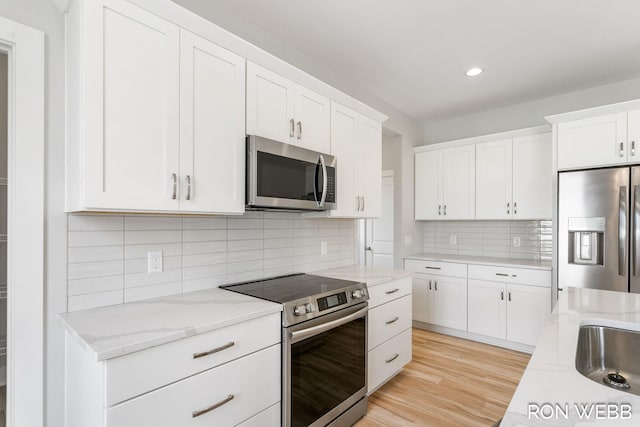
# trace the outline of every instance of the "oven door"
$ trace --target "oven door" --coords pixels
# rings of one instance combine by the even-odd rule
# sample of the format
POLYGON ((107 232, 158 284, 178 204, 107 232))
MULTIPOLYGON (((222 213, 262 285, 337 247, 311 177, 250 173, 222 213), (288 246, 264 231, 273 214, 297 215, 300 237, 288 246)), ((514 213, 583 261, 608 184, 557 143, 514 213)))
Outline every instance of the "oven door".
POLYGON ((366 396, 367 366, 367 302, 287 328, 283 328, 283 424, 288 427, 325 426, 366 396))
POLYGON ((324 210, 335 209, 336 205, 335 193, 336 173, 336 157, 256 136, 248 136, 247 141, 247 198, 246 202, 249 207, 306 210, 324 210))

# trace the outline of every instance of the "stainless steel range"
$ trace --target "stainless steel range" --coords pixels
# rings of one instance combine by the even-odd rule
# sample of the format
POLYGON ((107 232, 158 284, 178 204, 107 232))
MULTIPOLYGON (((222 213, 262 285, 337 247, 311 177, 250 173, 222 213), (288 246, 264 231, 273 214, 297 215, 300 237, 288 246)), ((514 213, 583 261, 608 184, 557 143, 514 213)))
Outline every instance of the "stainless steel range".
POLYGON ((366 284, 306 274, 296 274, 274 278, 225 286, 225 289, 283 304, 282 323, 282 424, 287 427, 318 426, 350 426, 367 412, 366 384, 367 378, 367 325, 368 295, 366 284))

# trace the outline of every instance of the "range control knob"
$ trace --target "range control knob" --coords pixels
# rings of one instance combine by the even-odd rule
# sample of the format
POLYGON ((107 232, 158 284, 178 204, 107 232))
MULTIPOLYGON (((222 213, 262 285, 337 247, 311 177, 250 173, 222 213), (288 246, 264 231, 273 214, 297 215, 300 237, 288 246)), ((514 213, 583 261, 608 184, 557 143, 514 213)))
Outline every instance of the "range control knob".
POLYGON ((363 290, 359 289, 355 289, 357 290, 352 291, 352 298, 354 299, 358 299, 363 297, 364 295, 363 290))
POLYGON ((306 306, 305 307, 306 313, 310 313, 314 312, 314 307, 312 303, 308 303, 304 305, 306 306))
POLYGON ((293 312, 294 310, 294 315, 299 316, 306 314, 306 307, 303 305, 298 305, 300 306, 295 306, 293 312))

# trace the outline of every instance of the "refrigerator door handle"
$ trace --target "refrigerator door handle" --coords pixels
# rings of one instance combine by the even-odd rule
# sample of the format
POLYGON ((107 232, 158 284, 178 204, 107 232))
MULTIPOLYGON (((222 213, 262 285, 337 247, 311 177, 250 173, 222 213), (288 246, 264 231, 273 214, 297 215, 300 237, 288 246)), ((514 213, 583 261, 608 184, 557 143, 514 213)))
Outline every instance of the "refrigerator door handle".
POLYGON ((640 233, 639 224, 640 226, 640 185, 634 185, 633 190, 633 218, 632 222, 633 226, 632 230, 633 248, 633 276, 638 276, 640 273, 640 239, 638 234, 640 233))
POLYGON ((618 274, 622 276, 626 275, 626 267, 627 225, 627 186, 621 186, 619 190, 619 196, 618 241, 618 274))

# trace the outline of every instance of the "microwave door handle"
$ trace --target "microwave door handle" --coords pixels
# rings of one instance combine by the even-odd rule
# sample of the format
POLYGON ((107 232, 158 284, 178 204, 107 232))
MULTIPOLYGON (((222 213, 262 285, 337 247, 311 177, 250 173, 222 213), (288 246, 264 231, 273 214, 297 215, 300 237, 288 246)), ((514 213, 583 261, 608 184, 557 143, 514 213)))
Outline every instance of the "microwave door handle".
POLYGON ((319 155, 319 159, 322 167, 323 173, 323 181, 322 194, 321 199, 318 206, 323 207, 325 203, 327 194, 327 184, 328 186, 327 169, 326 164, 323 155, 319 155))
POLYGON ((313 182, 314 199, 316 203, 317 206, 320 207, 320 202, 318 196, 318 174, 321 164, 319 159, 315 166, 315 170, 313 182))

